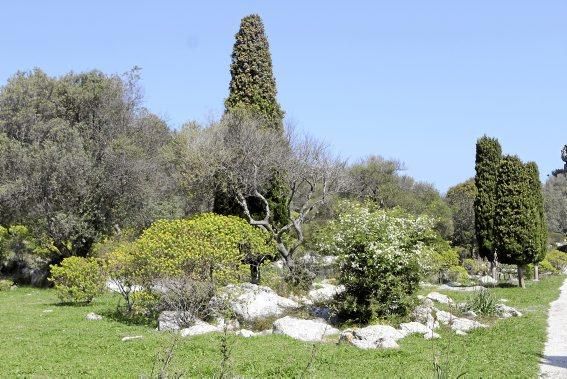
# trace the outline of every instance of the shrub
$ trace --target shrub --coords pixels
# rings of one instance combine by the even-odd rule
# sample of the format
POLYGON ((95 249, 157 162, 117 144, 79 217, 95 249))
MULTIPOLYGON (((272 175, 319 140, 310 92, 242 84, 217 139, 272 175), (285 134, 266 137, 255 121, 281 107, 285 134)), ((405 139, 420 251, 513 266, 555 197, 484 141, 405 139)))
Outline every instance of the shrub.
POLYGON ((433 251, 431 244, 438 238, 433 229, 433 221, 426 217, 415 217, 398 210, 378 210, 372 211, 365 207, 349 204, 347 210, 327 226, 331 231, 320 234, 327 237, 318 243, 320 250, 339 256, 340 272, 338 281, 346 287, 346 291, 338 297, 334 306, 340 318, 355 322, 364 323, 377 318, 408 314, 414 303, 412 296, 418 288, 420 278, 433 251))
POLYGON ((451 266, 447 271, 447 277, 449 281, 461 283, 467 283, 469 280, 469 276, 467 270, 462 266, 451 266))
POLYGON ((546 256, 546 260, 556 269, 561 272, 565 271, 566 268, 567 270, 567 253, 562 252, 558 250, 553 250, 549 252, 548 252, 546 256))
POLYGON ((3 291, 7 291, 11 289, 11 287, 15 284, 10 280, 0 280, 0 292, 3 291))
POLYGON ((470 275, 473 275, 484 274, 488 272, 487 262, 477 259, 472 259, 468 258, 470 259, 465 259, 463 262, 463 267, 467 270, 470 275))
POLYGON ((558 274, 560 271, 556 268, 549 262, 547 258, 546 258, 539 263, 539 271, 541 274, 545 274, 554 275, 558 274))
POLYGON ((184 278, 197 282, 211 283, 221 285, 242 281, 249 278, 248 266, 242 263, 246 253, 252 252, 259 255, 273 255, 275 250, 266 233, 236 216, 223 216, 210 213, 205 213, 189 219, 169 220, 161 220, 154 223, 134 242, 123 244, 106 256, 106 269, 111 279, 118 284, 121 294, 125 298, 129 311, 134 305, 136 299, 132 297, 132 289, 136 284, 151 292, 154 286, 167 280, 184 278))
POLYGON ((94 297, 101 294, 105 287, 105 276, 101 266, 97 260, 93 258, 69 257, 63 260, 60 266, 51 265, 51 276, 49 280, 54 283, 55 289, 60 300, 66 302, 71 302, 90 303, 94 297))
POLYGON ((459 266, 459 253, 458 249, 451 248, 448 242, 441 240, 435 242, 435 250, 432 255, 431 253, 429 266, 431 267, 431 273, 436 273, 440 282, 446 280, 451 280, 448 276, 448 270, 452 267, 459 266))
POLYGON ((479 314, 487 316, 495 315, 497 311, 497 302, 496 298, 492 295, 490 291, 484 289, 474 293, 469 299, 466 303, 465 310, 471 310, 479 314))

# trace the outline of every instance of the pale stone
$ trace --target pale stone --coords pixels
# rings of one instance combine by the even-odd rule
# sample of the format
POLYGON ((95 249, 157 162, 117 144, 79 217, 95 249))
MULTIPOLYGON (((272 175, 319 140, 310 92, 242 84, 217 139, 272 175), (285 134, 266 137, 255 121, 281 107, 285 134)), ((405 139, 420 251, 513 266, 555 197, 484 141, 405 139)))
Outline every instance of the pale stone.
POLYGON ((194 336, 214 332, 220 332, 219 328, 210 324, 200 320, 195 320, 195 324, 187 328, 181 329, 180 334, 183 337, 194 336))
POLYGON ((427 295, 427 299, 428 298, 436 302, 449 305, 455 303, 452 299, 447 296, 437 292, 432 292, 427 295))
POLYGON ((86 314, 86 320, 93 321, 97 321, 102 320, 103 317, 93 312, 86 314))
POLYGON ((320 341, 331 335, 338 334, 339 330, 329 325, 322 320, 319 319, 315 320, 306 320, 288 316, 286 316, 275 321, 273 325, 273 334, 283 334, 298 340, 311 342, 320 341))

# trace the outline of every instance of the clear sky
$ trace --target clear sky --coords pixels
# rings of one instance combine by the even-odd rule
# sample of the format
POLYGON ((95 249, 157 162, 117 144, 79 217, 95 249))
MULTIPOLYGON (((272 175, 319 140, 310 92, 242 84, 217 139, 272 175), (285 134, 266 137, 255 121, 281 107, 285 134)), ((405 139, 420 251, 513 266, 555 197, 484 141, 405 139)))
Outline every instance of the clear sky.
POLYGON ((353 161, 372 153, 404 161, 411 176, 433 184, 442 191, 474 174, 474 148, 476 139, 484 134, 499 138, 505 153, 518 154, 522 159, 537 161, 543 178, 552 170, 561 166, 560 151, 567 138, 567 0, 538 0, 526 1, 517 0, 313 1, 90 1, 3 1, 0 28, 0 84, 17 71, 39 67, 51 75, 94 69, 121 74, 136 65, 141 67, 146 106, 176 127, 189 120, 206 120, 221 114, 228 90, 230 57, 235 33, 243 16, 254 12, 262 15, 270 42, 279 100, 286 112, 286 117, 300 128, 326 141, 343 156, 353 161))

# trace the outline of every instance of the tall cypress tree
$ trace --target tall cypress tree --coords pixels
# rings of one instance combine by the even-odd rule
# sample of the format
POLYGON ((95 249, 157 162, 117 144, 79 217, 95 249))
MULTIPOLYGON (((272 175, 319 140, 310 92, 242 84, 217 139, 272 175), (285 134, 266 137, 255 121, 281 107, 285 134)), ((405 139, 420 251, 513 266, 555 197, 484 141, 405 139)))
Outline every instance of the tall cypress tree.
POLYGON ((272 70, 272 63, 268 40, 266 36, 263 23, 260 16, 254 14, 244 17, 241 21, 240 29, 235 36, 236 41, 233 48, 232 61, 230 68, 231 78, 228 97, 225 101, 226 112, 243 111, 255 117, 264 118, 266 127, 283 130, 283 118, 284 114, 276 98, 277 91, 275 79, 272 70))
MULTIPOLYGON (((236 34, 232 55, 232 62, 230 67, 231 79, 229 86, 229 95, 225 101, 225 112, 234 114, 238 117, 259 119, 263 127, 277 130, 283 132, 283 119, 284 113, 276 99, 277 90, 272 68, 272 63, 268 40, 266 36, 264 26, 260 16, 254 14, 245 17, 241 20, 240 29, 236 34)), ((284 225, 288 222, 288 211, 287 204, 288 190, 284 185, 285 173, 275 172, 264 195, 268 201, 272 214, 272 221, 279 226, 284 225)), ((214 197, 213 211, 217 213, 243 216, 243 211, 231 192, 229 184, 220 182, 214 197)), ((251 213, 258 214, 263 211, 263 206, 260 202, 253 199, 249 199, 251 213)))
POLYGON ((493 240, 494 246, 498 253, 498 261, 507 264, 514 264, 518 266, 518 277, 520 286, 525 288, 524 276, 526 264, 535 262, 540 243, 537 233, 538 226, 535 220, 532 191, 530 180, 530 176, 526 167, 517 156, 505 156, 501 161, 498 171, 496 197, 493 240))
POLYGON ((534 162, 528 162, 525 167, 528 178, 531 217, 533 221, 530 230, 533 236, 533 240, 528 247, 528 251, 533 257, 533 262, 535 265, 535 279, 539 280, 538 263, 540 262, 545 258, 547 247, 547 225, 545 220, 544 205, 541 182, 539 176, 539 172, 537 164, 534 162))
POLYGON ((493 275, 495 275, 495 263, 496 257, 494 243, 494 216, 496 200, 496 188, 498 171, 502 152, 501 147, 497 139, 484 136, 477 141, 476 148, 475 171, 476 171, 475 180, 477 191, 474 203, 475 217, 475 230, 480 256, 490 261, 493 269, 493 275))

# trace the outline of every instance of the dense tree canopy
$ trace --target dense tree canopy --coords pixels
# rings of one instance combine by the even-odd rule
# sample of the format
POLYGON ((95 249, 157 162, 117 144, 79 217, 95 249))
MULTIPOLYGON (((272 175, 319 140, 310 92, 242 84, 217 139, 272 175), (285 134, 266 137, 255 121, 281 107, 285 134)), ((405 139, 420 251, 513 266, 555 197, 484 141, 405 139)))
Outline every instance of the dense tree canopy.
POLYGON ((472 253, 476 245, 475 226, 474 202, 477 192, 474 179, 471 179, 452 187, 447 191, 446 197, 446 201, 452 209, 454 230, 452 241, 454 245, 465 247, 472 253))
POLYGON ((140 96, 136 85, 137 75, 136 69, 124 76, 108 76, 96 71, 77 74, 71 73, 59 78, 50 77, 38 69, 28 73, 16 73, 0 91, 0 223, 6 225, 18 223, 27 225, 37 234, 44 234, 53 240, 60 256, 85 255, 100 236, 127 227, 139 227, 149 225, 156 217, 172 217, 180 214, 183 208, 181 199, 176 196, 176 185, 170 179, 166 148, 172 137, 168 128, 159 118, 140 107, 140 96))

